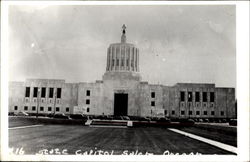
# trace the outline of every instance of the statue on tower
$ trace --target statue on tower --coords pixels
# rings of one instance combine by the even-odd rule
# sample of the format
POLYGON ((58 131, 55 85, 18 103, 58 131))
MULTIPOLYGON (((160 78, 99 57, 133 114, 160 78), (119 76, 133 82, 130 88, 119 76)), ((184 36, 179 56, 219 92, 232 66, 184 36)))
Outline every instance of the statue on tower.
POLYGON ((125 34, 126 34, 126 28, 125 24, 123 24, 122 29, 122 33, 125 34))

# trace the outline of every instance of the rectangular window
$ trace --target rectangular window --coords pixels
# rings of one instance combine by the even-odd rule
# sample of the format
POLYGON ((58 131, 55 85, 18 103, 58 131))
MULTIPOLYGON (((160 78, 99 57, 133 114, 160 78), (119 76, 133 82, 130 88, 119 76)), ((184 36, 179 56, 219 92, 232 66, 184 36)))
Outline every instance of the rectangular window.
POLYGON ((175 113, 174 109, 173 111, 172 109, 172 115, 176 114, 175 113))
POLYGON ((124 60, 122 58, 121 62, 121 66, 124 66, 124 60))
POLYGON ((204 111, 203 114, 206 115, 207 115, 207 111, 204 111))
POLYGON ((91 111, 89 110, 91 109, 87 108, 87 112, 91 111))
POLYGON ((48 111, 52 111, 52 107, 48 107, 48 111))
POLYGON ((18 110, 18 106, 14 106, 14 110, 18 110))
POLYGON ((119 59, 117 59, 116 62, 116 66, 119 66, 119 59))
POLYGON ((185 92, 183 91, 180 92, 181 102, 185 101, 185 92))
POLYGON ((185 115, 185 111, 181 111, 181 115, 185 115))
POLYGON ((58 107, 56 107, 56 112, 59 112, 60 110, 60 108, 58 107))
POLYGON ((192 92, 188 92, 188 102, 192 102, 192 92))
POLYGON ((116 60, 112 59, 112 66, 114 66, 115 61, 116 60))
POLYGON ((196 115, 200 115, 200 111, 196 111, 196 115))
POLYGON ((129 60, 127 58, 126 62, 127 61, 126 65, 128 66, 129 64, 129 60))
POLYGON ((199 92, 195 92, 195 102, 200 102, 200 93, 199 92))
POLYGON ((214 92, 210 92, 210 102, 214 102, 214 92))
POLYGON ((44 107, 40 107, 40 111, 44 111, 44 107))
POLYGON ((28 110, 28 106, 24 106, 24 111, 27 111, 28 110))
POLYGON ((155 98, 155 92, 151 92, 151 98, 155 98))
POLYGON ((34 106, 32 106, 32 111, 35 111, 36 109, 36 107, 34 106))
POLYGON ((90 100, 88 99, 86 99, 86 104, 90 104, 90 100))
POLYGON ((192 115, 192 111, 189 111, 189 115, 192 115))
POLYGON ((221 116, 224 116, 224 111, 221 111, 221 116))
POLYGON ((69 107, 66 107, 66 112, 69 112, 69 107))
POLYGON ((55 97, 60 98, 61 98, 61 88, 57 88, 57 96, 55 97))
POLYGON ((33 97, 37 97, 38 95, 38 87, 34 87, 33 93, 33 97))
POLYGON ((151 106, 155 106, 155 101, 151 101, 151 106))
POLYGON ((213 111, 211 111, 211 115, 215 115, 215 112, 213 111))
POLYGON ((86 96, 90 96, 90 90, 87 90, 86 92, 86 96))
POLYGON ((167 115, 167 110, 164 110, 164 114, 167 115))
POLYGON ((54 88, 49 88, 49 98, 53 98, 54 88))
POLYGON ((25 97, 30 97, 30 87, 26 87, 25 93, 25 97))
POLYGON ((46 94, 46 87, 42 87, 41 97, 44 98, 45 98, 46 94))
POLYGON ((203 92, 203 102, 207 102, 207 92, 203 92))

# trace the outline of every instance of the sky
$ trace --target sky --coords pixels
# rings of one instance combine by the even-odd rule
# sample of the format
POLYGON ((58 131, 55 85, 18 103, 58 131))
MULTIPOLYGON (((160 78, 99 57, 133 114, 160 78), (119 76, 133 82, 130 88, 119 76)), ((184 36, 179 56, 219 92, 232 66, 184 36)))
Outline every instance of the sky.
POLYGON ((177 83, 214 83, 219 87, 236 87, 236 45, 235 6, 231 5, 151 5, 145 6, 141 5, 87 6, 61 6, 57 5, 45 6, 23 6, 14 5, 9 8, 9 81, 23 81, 28 78, 59 79, 65 79, 68 83, 77 82, 94 82, 97 80, 101 80, 106 68, 107 49, 111 43, 116 43, 120 42, 123 23, 127 25, 127 42, 135 44, 139 49, 140 60, 139 64, 141 76, 143 81, 147 81, 151 84, 173 85, 177 83))

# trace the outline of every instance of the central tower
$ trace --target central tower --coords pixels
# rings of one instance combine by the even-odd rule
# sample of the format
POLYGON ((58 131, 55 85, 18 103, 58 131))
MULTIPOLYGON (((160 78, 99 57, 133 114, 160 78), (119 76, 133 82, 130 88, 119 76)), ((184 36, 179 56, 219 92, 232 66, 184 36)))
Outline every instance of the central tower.
POLYGON ((126 27, 124 24, 122 27, 121 43, 116 43, 110 44, 110 45, 107 50, 107 62, 106 71, 103 79, 108 79, 111 75, 113 79, 117 78, 113 75, 123 75, 119 77, 122 77, 123 79, 127 79, 123 77, 128 77, 128 79, 133 79, 140 80, 139 69, 139 49, 134 46, 136 45, 128 43, 127 44, 126 37, 126 27))

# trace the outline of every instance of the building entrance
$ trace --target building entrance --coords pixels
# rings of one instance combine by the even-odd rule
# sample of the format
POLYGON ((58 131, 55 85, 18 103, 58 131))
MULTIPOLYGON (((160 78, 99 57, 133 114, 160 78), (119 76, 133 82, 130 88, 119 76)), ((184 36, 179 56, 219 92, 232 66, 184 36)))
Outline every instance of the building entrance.
POLYGON ((117 116, 127 116, 128 108, 128 94, 116 93, 114 95, 114 115, 117 116))

